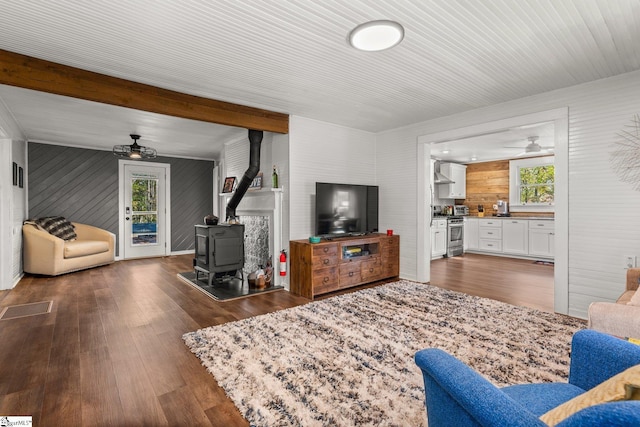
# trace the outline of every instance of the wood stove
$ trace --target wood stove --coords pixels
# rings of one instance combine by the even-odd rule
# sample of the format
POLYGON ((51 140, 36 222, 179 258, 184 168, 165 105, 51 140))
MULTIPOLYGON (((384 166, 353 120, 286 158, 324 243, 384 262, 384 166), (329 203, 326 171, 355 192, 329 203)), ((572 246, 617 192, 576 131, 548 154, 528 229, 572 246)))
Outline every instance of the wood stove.
POLYGON ((208 276, 208 284, 210 287, 217 274, 224 273, 231 273, 236 274, 238 270, 242 271, 244 264, 244 225, 240 224, 225 224, 221 225, 195 225, 195 251, 194 266, 197 282, 199 273, 206 273, 208 276))

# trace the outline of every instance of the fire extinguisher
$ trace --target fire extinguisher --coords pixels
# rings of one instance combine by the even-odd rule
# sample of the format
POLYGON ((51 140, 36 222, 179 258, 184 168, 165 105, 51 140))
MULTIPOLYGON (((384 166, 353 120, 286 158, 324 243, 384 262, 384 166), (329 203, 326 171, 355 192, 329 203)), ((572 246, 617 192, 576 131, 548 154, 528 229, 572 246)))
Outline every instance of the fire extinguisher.
POLYGON ((280 276, 286 276, 286 261, 287 259, 285 250, 282 250, 279 258, 280 266, 280 276))

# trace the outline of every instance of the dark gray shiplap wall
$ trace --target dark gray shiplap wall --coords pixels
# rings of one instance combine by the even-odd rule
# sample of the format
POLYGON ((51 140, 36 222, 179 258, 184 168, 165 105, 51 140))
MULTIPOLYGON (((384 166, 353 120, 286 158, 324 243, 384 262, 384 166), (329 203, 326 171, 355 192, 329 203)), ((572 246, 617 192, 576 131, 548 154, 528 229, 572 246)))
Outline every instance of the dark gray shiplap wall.
MULTIPOLYGON (((118 234, 118 159, 110 152, 37 143, 29 143, 28 154, 29 218, 58 215, 63 216, 73 221, 93 225, 118 234)), ((172 221, 171 240, 172 251, 190 250, 194 248, 194 224, 202 223, 204 216, 212 212, 213 195, 212 174, 214 162, 210 161, 163 157, 159 157, 152 161, 171 164, 171 217, 172 221)))

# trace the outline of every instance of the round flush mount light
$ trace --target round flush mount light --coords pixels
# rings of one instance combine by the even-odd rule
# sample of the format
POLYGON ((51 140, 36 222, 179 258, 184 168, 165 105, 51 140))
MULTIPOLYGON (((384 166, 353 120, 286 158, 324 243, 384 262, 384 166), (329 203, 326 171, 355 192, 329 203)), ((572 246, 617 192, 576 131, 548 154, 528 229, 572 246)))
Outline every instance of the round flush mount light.
POLYGON ((395 46, 403 40, 404 34, 404 28, 397 22, 386 20, 377 20, 364 23, 359 25, 350 32, 349 37, 349 42, 354 48, 365 51, 381 51, 395 46))

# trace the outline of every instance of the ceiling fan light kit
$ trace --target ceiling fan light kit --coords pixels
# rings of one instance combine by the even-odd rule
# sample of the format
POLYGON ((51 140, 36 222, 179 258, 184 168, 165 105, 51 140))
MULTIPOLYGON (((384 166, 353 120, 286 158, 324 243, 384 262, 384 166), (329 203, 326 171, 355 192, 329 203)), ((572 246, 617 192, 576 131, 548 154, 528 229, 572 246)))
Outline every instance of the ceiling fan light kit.
MULTIPOLYGON (((553 146, 542 146, 537 143, 537 140, 540 138, 537 136, 528 137, 529 144, 525 147, 523 152, 516 156, 520 156, 535 153, 552 152, 554 148, 553 146)), ((507 148, 517 148, 521 149, 523 147, 504 147, 507 148)))
POLYGON ((134 140, 133 144, 129 145, 115 145, 113 148, 113 153, 116 157, 132 159, 136 160, 141 159, 152 159, 157 157, 157 151, 152 148, 144 146, 140 146, 137 142, 141 135, 134 134, 130 134, 130 137, 134 140))

